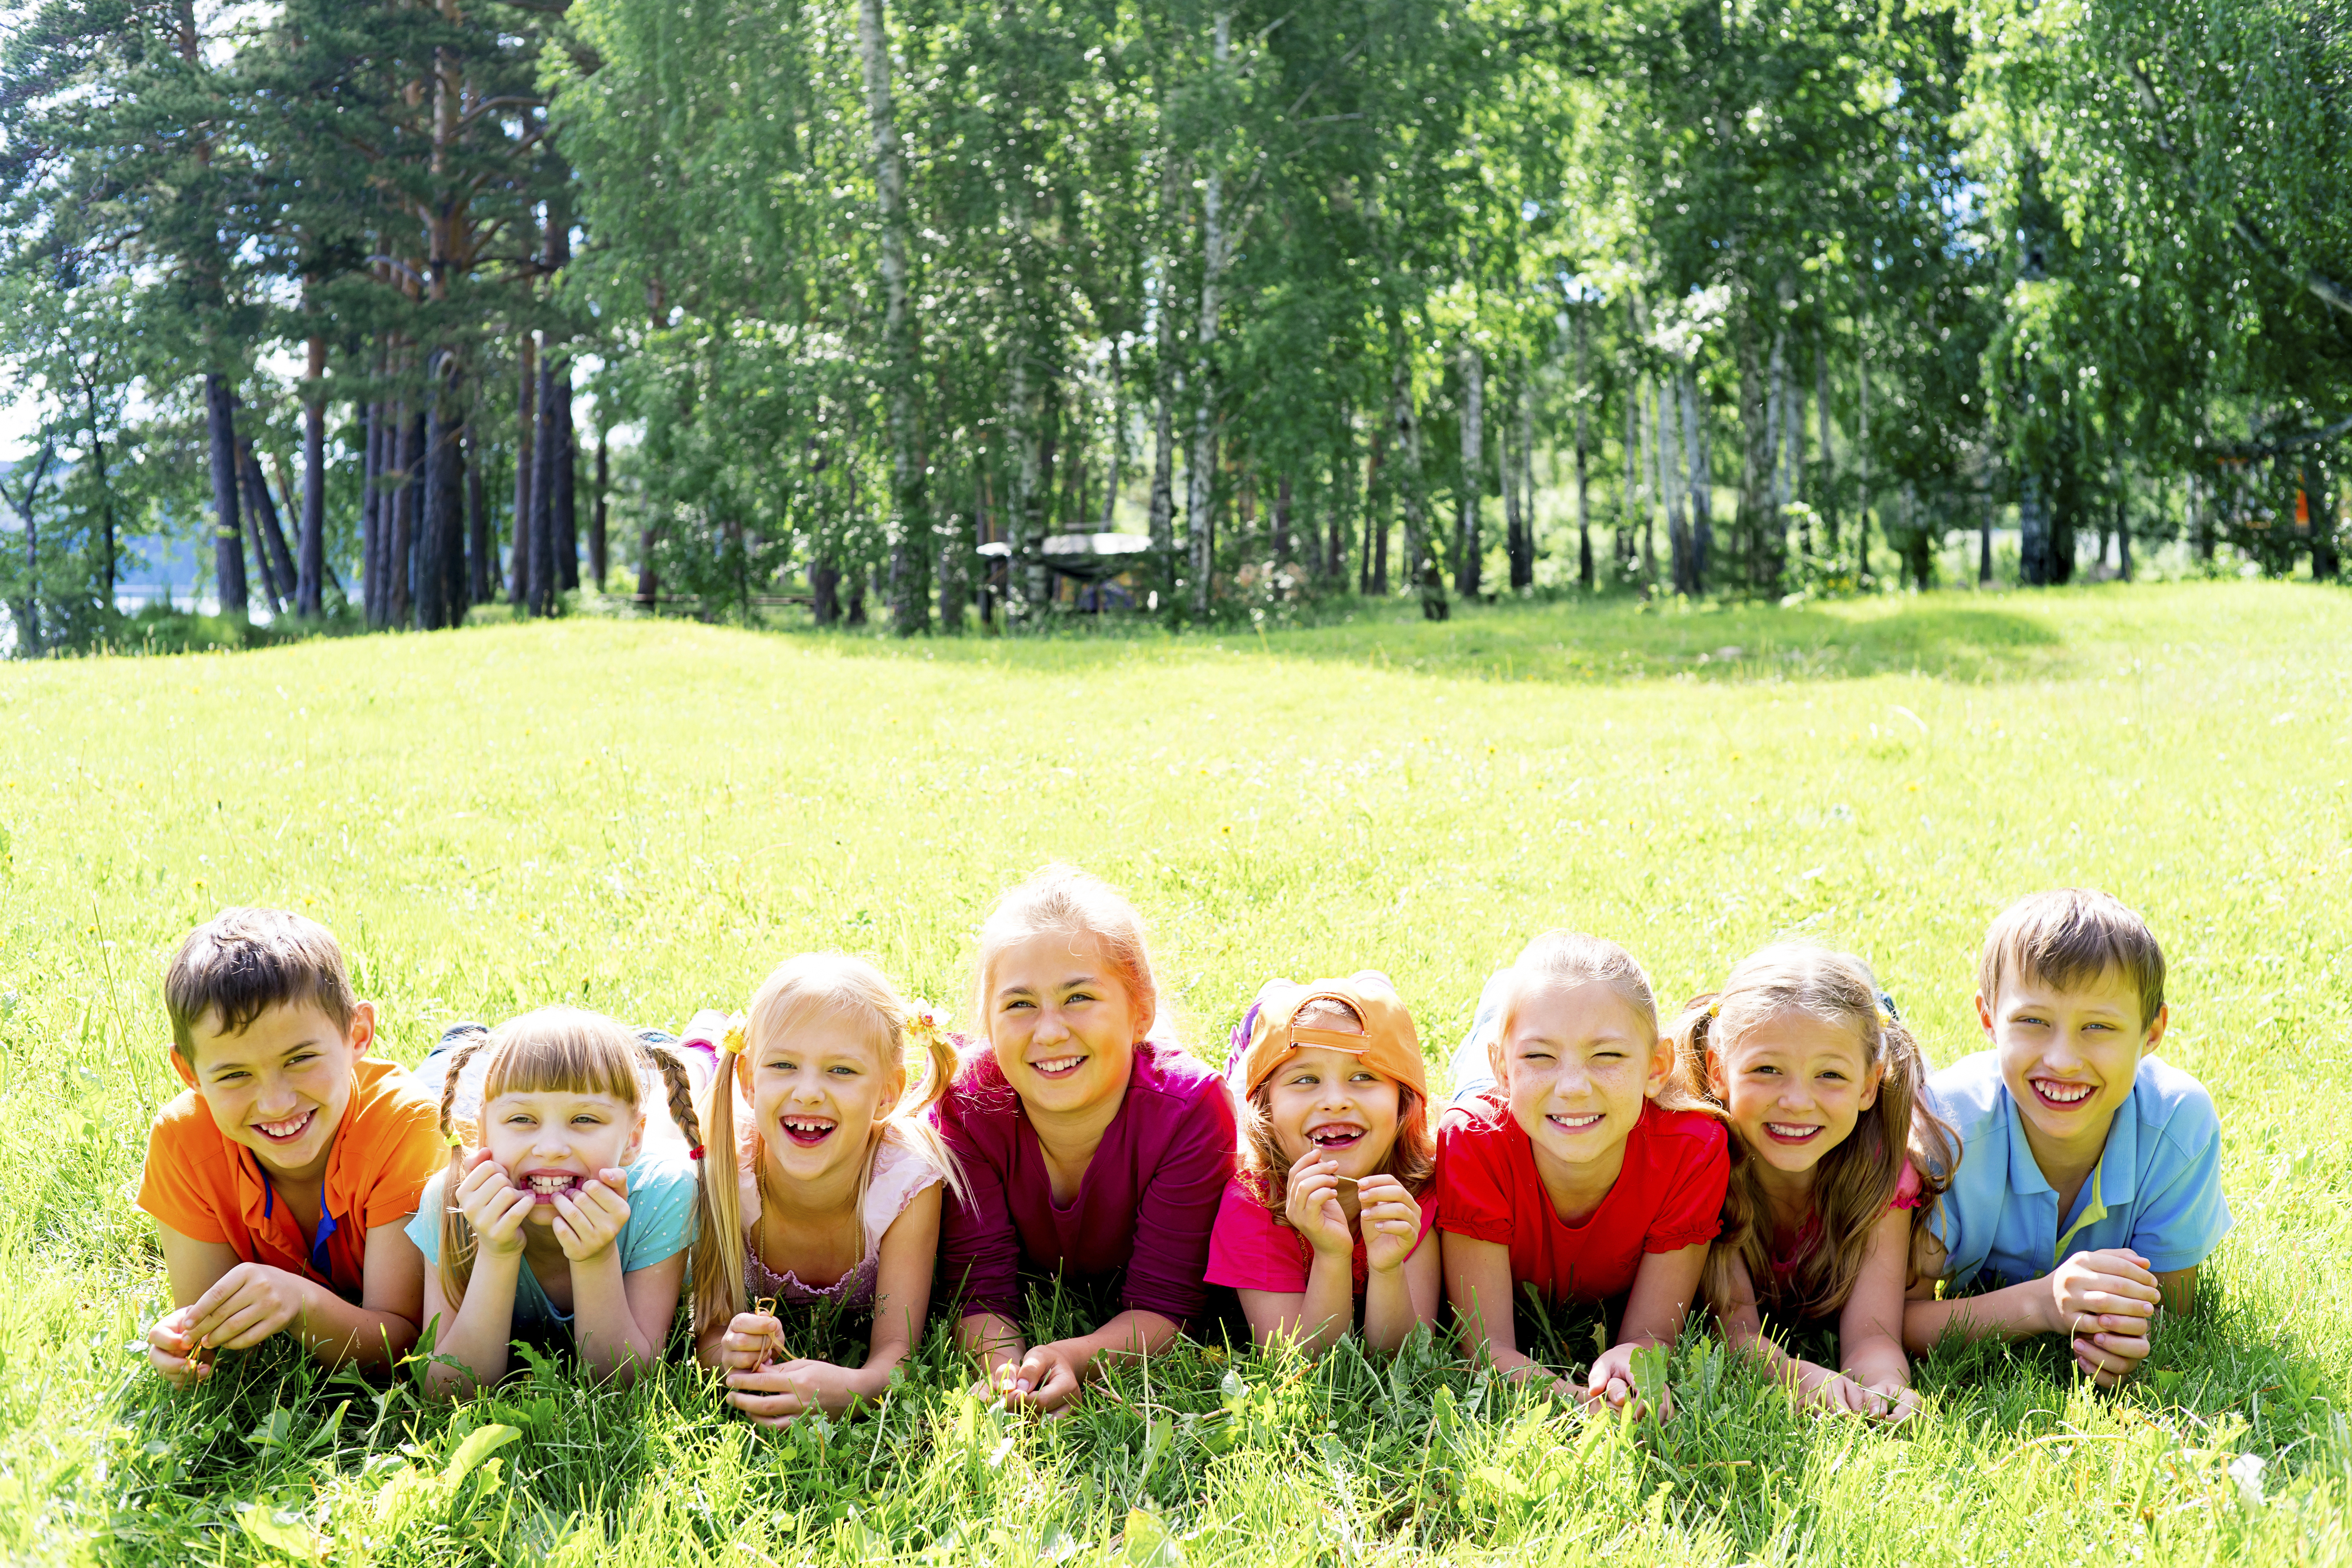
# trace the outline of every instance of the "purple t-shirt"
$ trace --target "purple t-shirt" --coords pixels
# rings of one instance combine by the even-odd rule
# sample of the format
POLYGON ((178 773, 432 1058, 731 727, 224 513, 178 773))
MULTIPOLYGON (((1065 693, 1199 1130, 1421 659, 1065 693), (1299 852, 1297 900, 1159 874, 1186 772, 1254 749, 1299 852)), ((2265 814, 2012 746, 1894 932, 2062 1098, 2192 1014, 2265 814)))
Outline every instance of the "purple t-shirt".
POLYGON ((1019 1270, 1057 1271, 1080 1281, 1120 1273, 1122 1308, 1153 1311, 1181 1323, 1198 1316, 1204 1300, 1203 1272, 1214 1215, 1236 1157, 1235 1115, 1225 1083, 1213 1069, 1166 1046, 1146 1041, 1136 1047, 1127 1092, 1066 1208, 1055 1203, 1042 1150, 1020 1101, 985 1043, 965 1048, 956 1078, 933 1112, 937 1126, 960 1162, 971 1191, 970 1206, 950 1202, 942 1215, 939 1278, 948 1294, 961 1294, 964 1316, 988 1311, 1017 1321, 1023 1307, 1019 1270))

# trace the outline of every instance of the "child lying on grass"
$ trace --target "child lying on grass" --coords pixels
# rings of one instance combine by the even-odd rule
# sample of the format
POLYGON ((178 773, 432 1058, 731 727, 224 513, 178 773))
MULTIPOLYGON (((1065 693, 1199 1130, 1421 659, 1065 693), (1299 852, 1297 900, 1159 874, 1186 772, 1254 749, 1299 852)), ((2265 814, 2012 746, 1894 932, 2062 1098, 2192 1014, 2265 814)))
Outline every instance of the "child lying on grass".
POLYGON ((2232 1226, 2220 1182, 2221 1129, 2210 1096, 2194 1078, 2154 1056, 2168 1026, 2163 952, 2141 918, 2107 894, 2063 889, 2021 899, 1993 921, 1979 957, 1976 1009, 1992 1048, 1963 1059, 1931 1078, 1929 1097, 1960 1138, 1963 1153, 1918 1260, 1903 1324, 1906 1345, 1922 1353, 1950 1331, 1969 1338, 2066 1333, 2079 1365, 2104 1387, 2120 1382, 2146 1358, 2158 1307, 2184 1312, 2194 1305, 2198 1268, 2232 1226))
POLYGON ((155 1119, 136 1203, 155 1220, 175 1307, 148 1332, 150 1363, 176 1388, 205 1380, 217 1350, 247 1350, 280 1332, 293 1332, 320 1362, 386 1366, 415 1344, 421 1310, 422 1265, 401 1230, 443 1153, 432 1105, 397 1065, 368 1057, 375 1035, 373 1007, 354 996, 339 947, 322 926, 289 911, 232 908, 189 934, 173 959, 163 987, 173 1035, 170 1063, 188 1088, 155 1119))
POLYGON ((1720 1222, 1727 1170, 1725 1129, 1674 1081, 1674 1051, 1660 1036, 1651 989, 1637 963, 1616 943, 1556 931, 1534 939, 1501 980, 1496 1026, 1484 1037, 1490 1078, 1478 1079, 1474 1064, 1478 1027, 1457 1058, 1457 1079, 1473 1079, 1441 1122, 1435 1200, 1447 1293, 1467 1351, 1486 1354, 1513 1381, 1553 1376, 1517 1347, 1513 1312, 1518 1294, 1529 1286, 1544 1302, 1607 1303, 1619 1324, 1613 1344, 1595 1361, 1582 1387, 1559 1380, 1562 1392, 1622 1409, 1635 1401, 1634 1352, 1671 1345, 1680 1332, 1720 1222))
POLYGON ((1269 982, 1244 1020, 1229 1079, 1241 1102, 1241 1170, 1225 1187, 1210 1244, 1206 1281, 1235 1289, 1256 1344, 1286 1335, 1318 1352, 1360 1324, 1367 1345, 1392 1352, 1418 1326, 1434 1321, 1439 1299, 1439 1247, 1428 1234, 1434 1211, 1419 1201, 1433 1168, 1424 1068, 1411 1017, 1383 977, 1370 973, 1306 985, 1269 982))
POLYGON ((1759 1357, 1790 1382, 1803 1403, 1895 1421, 1916 1408, 1902 1340, 1904 1297, 1914 1232, 1938 1189, 1908 1157, 1915 1141, 1927 1151, 1930 1170, 1951 1168, 1951 1134, 1917 1102, 1927 1072, 1917 1047, 1858 958, 1794 942, 1765 948, 1736 966, 1720 993, 1694 997, 1673 1026, 1682 1086, 1721 1111, 1733 1137, 1723 1225, 1705 1273, 1708 1297, 1730 1346, 1759 1357), (1789 1325, 1835 1319, 1840 1352, 1837 1370, 1788 1356, 1765 1335, 1767 1313, 1789 1325))

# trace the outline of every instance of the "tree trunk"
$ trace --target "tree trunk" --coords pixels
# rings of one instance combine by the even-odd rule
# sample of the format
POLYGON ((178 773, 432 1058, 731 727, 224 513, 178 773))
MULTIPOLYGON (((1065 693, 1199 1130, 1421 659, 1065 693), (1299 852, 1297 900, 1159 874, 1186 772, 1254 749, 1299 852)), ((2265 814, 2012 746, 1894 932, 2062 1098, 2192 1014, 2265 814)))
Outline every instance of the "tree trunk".
POLYGON ((1473 601, 1479 595, 1483 553, 1479 527, 1483 483, 1483 421, 1485 376, 1483 356, 1474 348, 1465 348, 1460 358, 1465 394, 1461 423, 1461 492, 1458 498, 1454 570, 1456 591, 1473 601))
POLYGON ((418 571, 424 546, 429 430, 428 416, 423 406, 404 411, 408 425, 404 445, 395 547, 394 626, 412 624, 415 603, 423 587, 418 571))
POLYGON ((241 621, 247 617, 249 600, 244 561, 244 544, 240 522, 239 485, 233 392, 224 375, 209 372, 205 378, 208 446, 210 454, 217 596, 220 615, 241 621))
POLYGON ((41 610, 38 531, 36 506, 38 490, 55 455, 54 440, 46 435, 32 473, 25 484, 21 499, 8 498, 19 515, 25 537, 26 594, 15 610, 18 629, 18 654, 20 658, 37 657, 45 646, 41 610))
POLYGON ((1980 542, 1978 582, 1980 586, 1990 586, 1993 581, 1993 528, 1992 509, 1989 500, 1983 503, 1979 524, 1980 542))
POLYGON ((594 479, 588 547, 593 580, 599 595, 604 593, 608 566, 609 432, 600 430, 595 457, 594 479))
POLYGON ((514 494, 509 545, 510 601, 518 609, 529 605, 531 584, 530 566, 535 513, 532 487, 535 471, 535 434, 537 419, 537 343, 534 332, 521 332, 518 348, 519 374, 514 494))
POLYGON ((1332 463, 1332 497, 1323 563, 1325 581, 1344 589, 1347 581, 1350 520, 1357 516, 1355 437, 1352 410, 1341 407, 1337 424, 1339 441, 1332 463))
MULTIPOLYGON (((2336 581, 2340 574, 2340 557, 2337 535, 2337 509, 2334 479, 2319 458, 2306 455, 2303 461, 2302 481, 2309 515, 2311 567, 2315 581, 2336 581)), ((2129 577, 2127 531, 2124 557, 2126 579, 2129 577)), ((2123 528, 2123 508, 2118 502, 2118 528, 2123 528)))
POLYGON ((1374 428, 1368 460, 1365 514, 1366 539, 1362 567, 1365 575, 1360 591, 1384 598, 1391 593, 1388 565, 1389 526, 1386 510, 1384 459, 1385 430, 1374 428))
POLYGON ((1685 493, 1676 470, 1683 468, 1682 445, 1674 406, 1677 400, 1677 378, 1671 371, 1660 377, 1653 392, 1652 405, 1656 425, 1657 485, 1664 502, 1669 539, 1671 573, 1674 590, 1678 595, 1696 594, 1688 522, 1684 507, 1685 493))
POLYGON ((314 619, 323 613, 325 472, 324 468, 326 340, 320 335, 308 340, 303 445, 303 481, 299 526, 296 615, 314 619))
POLYGON ((1873 501, 1869 417, 1870 411, 1869 381, 1866 355, 1857 359, 1857 437, 1855 446, 1858 504, 1855 521, 1856 586, 1866 585, 1869 580, 1869 539, 1873 501))
MULTIPOLYGON (((1597 584, 1590 523, 1587 423, 1588 361, 1588 332, 1585 311, 1580 302, 1574 312, 1575 377, 1572 393, 1576 521, 1579 542, 1579 582, 1580 589, 1590 595, 1597 584)), ((1523 441, 1531 431, 1532 415, 1530 395, 1523 394, 1522 413, 1523 441)), ((1532 580, 1532 549, 1527 575, 1532 580)))
MULTIPOLYGON (((1804 393, 1801 377, 1792 366, 1783 381, 1785 409, 1781 424, 1784 440, 1781 488, 1789 504, 1804 500, 1805 453, 1804 393)), ((1798 549, 1801 555, 1810 557, 1815 550, 1809 513, 1799 523, 1798 549)))
POLYGON ((1278 566, 1291 554, 1291 516, 1293 497, 1291 475, 1286 471, 1277 476, 1275 504, 1271 518, 1270 553, 1274 563, 1278 566))
POLYGON ((1507 417, 1498 420, 1495 446, 1506 530, 1507 577, 1510 590, 1515 593, 1520 588, 1521 563, 1524 548, 1523 525, 1511 421, 1507 417))
POLYGON ((496 563, 485 492, 485 460, 477 426, 469 414, 462 428, 468 542, 467 554, 468 572, 464 600, 466 605, 492 603, 496 596, 496 563))
POLYGON ((1765 464, 1769 513, 1766 522, 1766 537, 1769 543, 1769 581, 1762 585, 1776 589, 1785 586, 1789 556, 1788 505, 1791 498, 1784 448, 1790 444, 1786 310, 1791 286, 1785 278, 1778 283, 1774 325, 1767 377, 1766 445, 1765 464))
MULTIPOLYGON (((1202 189, 1202 279, 1195 342, 1197 392, 1193 437, 1188 466, 1188 528, 1192 537, 1194 610, 1205 618, 1212 605, 1214 545, 1213 479, 1215 471, 1217 380, 1214 358, 1219 331, 1222 286, 1228 261, 1221 169, 1213 164, 1205 170, 1202 189)), ((1217 11, 1213 21, 1212 67, 1221 78, 1230 64, 1231 12, 1217 11)))
POLYGON ((1158 583, 1159 607, 1173 614, 1176 607, 1176 577, 1172 486, 1172 373, 1166 364, 1172 353, 1163 341, 1156 376, 1153 470, 1150 488, 1149 529, 1158 583))
POLYGON ((445 349, 434 353, 427 386, 426 441, 417 546, 417 598, 415 624, 420 630, 440 629, 462 619, 463 515, 458 379, 454 353, 445 349))
POLYGON ((891 510, 886 531, 889 547, 889 595, 895 631, 903 637, 929 627, 926 543, 929 534, 914 405, 919 373, 914 328, 908 309, 904 176, 890 82, 891 67, 883 0, 859 0, 857 31, 877 201, 881 279, 885 299, 886 395, 891 449, 891 510))
POLYGON ((553 511, 555 526, 555 542, 560 584, 564 591, 576 591, 580 585, 581 533, 576 503, 578 450, 572 410, 572 360, 568 352, 555 362, 551 418, 555 441, 553 511))
POLYGON ((1826 340, 1816 345, 1815 409, 1818 437, 1819 471, 1813 489, 1815 504, 1823 522, 1823 552, 1833 560, 1839 552, 1839 529, 1835 493, 1835 475, 1832 432, 1832 410, 1829 347, 1826 340))
POLYGON ((298 600, 298 574, 272 496, 249 437, 240 437, 239 446, 244 471, 246 510, 254 521, 257 559, 267 550, 267 585, 271 595, 273 614, 286 614, 298 600))
POLYGON ((526 606, 531 616, 547 616, 554 611, 560 588, 555 500, 561 438, 552 423, 555 396, 552 365, 556 357, 551 343, 541 356, 537 392, 537 427, 533 437, 530 500, 529 571, 526 606))
POLYGON ((845 625, 855 627, 866 626, 868 620, 866 604, 866 570, 861 563, 852 568, 848 575, 844 619, 845 625))
POLYGON ((1640 411, 1640 429, 1642 494, 1641 541, 1643 591, 1645 597, 1655 593, 1659 583, 1655 537, 1656 512, 1661 500, 1658 484, 1659 460, 1654 420, 1649 416, 1655 404, 1649 376, 1643 374, 1633 385, 1635 405, 1640 411))
POLYGON ((1395 485, 1402 514, 1404 539, 1404 563, 1409 578, 1417 585, 1422 612, 1427 621, 1444 621, 1450 615, 1437 540, 1433 538, 1426 511, 1420 424, 1412 395, 1409 352, 1402 342, 1402 322, 1396 324, 1397 358, 1391 374, 1392 418, 1399 450, 1395 485))
POLYGON ((382 464, 383 405, 373 400, 364 407, 362 505, 362 623, 371 630, 382 628, 380 604, 383 583, 381 499, 379 489, 382 464))
POLYGON ((410 464, 412 453, 407 404, 403 400, 390 404, 384 476, 389 522, 384 533, 385 590, 383 603, 385 629, 404 628, 411 606, 410 573, 414 537, 411 508, 417 489, 410 464))
POLYGON ((1711 466, 1701 404, 1693 370, 1686 364, 1676 373, 1675 381, 1681 411, 1691 516, 1690 592, 1697 594, 1705 592, 1713 544, 1711 466))

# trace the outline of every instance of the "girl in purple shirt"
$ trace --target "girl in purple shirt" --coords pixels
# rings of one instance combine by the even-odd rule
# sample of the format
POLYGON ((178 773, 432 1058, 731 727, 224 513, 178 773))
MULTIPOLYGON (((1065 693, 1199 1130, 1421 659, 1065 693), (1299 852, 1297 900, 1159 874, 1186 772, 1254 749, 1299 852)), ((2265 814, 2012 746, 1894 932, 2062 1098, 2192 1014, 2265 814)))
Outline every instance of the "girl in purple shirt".
POLYGON ((942 1221, 940 1279, 962 1300, 959 1342, 982 1355, 1007 1406, 1052 1411, 1070 1405, 1103 1355, 1157 1353, 1201 1310, 1209 1234, 1236 1151, 1234 1110, 1222 1077, 1183 1055, 1155 1025, 1159 1002, 1141 919, 1122 895, 1097 878, 1052 865, 1004 895, 982 928, 971 1012, 985 1042, 968 1048, 934 1119, 969 1181, 970 1201, 950 1204, 942 1221), (1019 1322, 1024 1272, 1117 1281, 1121 1310, 1091 1334, 1029 1347, 1019 1322))

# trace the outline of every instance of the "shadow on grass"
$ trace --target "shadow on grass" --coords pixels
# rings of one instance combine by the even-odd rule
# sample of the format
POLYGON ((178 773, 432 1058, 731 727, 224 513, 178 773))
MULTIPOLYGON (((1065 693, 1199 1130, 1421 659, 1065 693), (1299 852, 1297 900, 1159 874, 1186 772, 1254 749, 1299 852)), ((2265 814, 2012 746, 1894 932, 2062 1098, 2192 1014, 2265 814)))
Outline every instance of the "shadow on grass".
POLYGON ((2074 648, 2055 617, 2033 609, 1968 602, 1957 595, 1948 599, 1882 600, 1788 607, 1749 604, 1646 606, 1626 600, 1459 606, 1446 623, 1423 622, 1408 605, 1361 602, 1312 624, 1171 630, 1156 623, 1129 618, 1065 624, 1034 634, 928 637, 903 642, 885 637, 793 630, 782 634, 849 656, 916 658, 1054 673, 1086 673, 1137 661, 1223 654, 1256 654, 1442 678, 1568 684, 1678 677, 1728 682, 1856 677, 1914 671, 1952 680, 1997 681, 2064 674, 2074 648))

